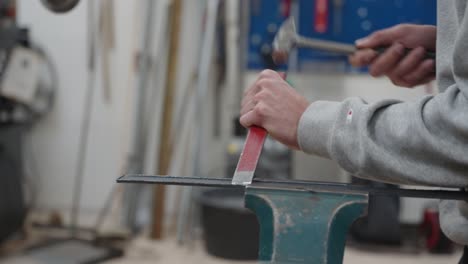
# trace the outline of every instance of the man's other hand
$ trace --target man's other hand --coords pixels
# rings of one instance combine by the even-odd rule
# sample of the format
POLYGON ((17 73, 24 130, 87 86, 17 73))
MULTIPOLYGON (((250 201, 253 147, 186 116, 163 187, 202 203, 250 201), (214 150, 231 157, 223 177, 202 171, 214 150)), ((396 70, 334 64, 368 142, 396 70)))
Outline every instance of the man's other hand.
POLYGON ((349 58, 350 63, 356 67, 369 66, 370 74, 375 77, 386 75, 395 85, 409 88, 430 82, 435 78, 435 61, 432 59, 425 58, 426 51, 435 51, 436 41, 436 26, 401 24, 396 26, 376 32, 365 38, 356 41, 356 45, 360 50, 349 58), (376 51, 372 50, 380 47, 389 47, 383 54, 379 55, 376 51), (405 48, 413 49, 407 54, 405 54, 405 48))
POLYGON ((244 97, 242 101, 240 123, 247 128, 254 125, 265 128, 273 138, 294 149, 299 149, 297 138, 297 131, 299 120, 306 109, 309 105, 308 101, 294 90, 283 78, 279 73, 269 70, 264 70, 252 86, 244 92, 244 97))

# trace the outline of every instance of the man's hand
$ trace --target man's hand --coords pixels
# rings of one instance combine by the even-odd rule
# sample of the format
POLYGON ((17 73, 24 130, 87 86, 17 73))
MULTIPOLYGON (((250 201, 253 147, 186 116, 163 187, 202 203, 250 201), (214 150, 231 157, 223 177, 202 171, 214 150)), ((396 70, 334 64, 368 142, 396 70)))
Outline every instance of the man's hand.
POLYGON ((396 85, 406 87, 412 87, 432 81, 435 77, 435 60, 425 58, 425 51, 435 51, 436 39, 436 26, 401 24, 391 28, 378 31, 363 39, 356 41, 357 48, 362 49, 349 58, 351 64, 358 67, 369 66, 370 74, 375 77, 385 75, 396 85), (390 48, 380 55, 372 49, 385 46, 390 48), (411 52, 405 55, 405 48, 413 49, 411 52))
POLYGON ((282 76, 275 71, 265 70, 260 75, 254 84, 244 92, 244 97, 242 101, 241 114, 240 122, 245 128, 254 125, 265 128, 273 138, 292 148, 299 149, 297 138, 297 129, 300 118, 310 103, 304 97, 299 94, 283 80, 282 76))

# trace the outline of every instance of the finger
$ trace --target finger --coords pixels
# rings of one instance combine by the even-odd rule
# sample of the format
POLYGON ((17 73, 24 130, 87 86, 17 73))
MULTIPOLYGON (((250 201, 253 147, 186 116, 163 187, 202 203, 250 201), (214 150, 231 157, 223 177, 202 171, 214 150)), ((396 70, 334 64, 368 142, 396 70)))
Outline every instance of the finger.
POLYGON ((265 85, 263 84, 267 84, 271 79, 278 79, 282 77, 275 71, 271 70, 263 70, 259 75, 256 80, 251 86, 251 87, 244 92, 244 97, 247 97, 252 96, 259 92, 265 85))
POLYGON ((258 79, 269 78, 276 78, 280 75, 277 72, 272 70, 266 69, 267 70, 263 70, 260 74, 258 79))
POLYGON ((284 80, 286 80, 287 76, 287 73, 285 72, 278 72, 278 75, 284 80))
POLYGON ((249 111, 240 117, 240 121, 241 125, 247 128, 248 128, 254 125, 260 126, 260 119, 259 115, 257 115, 255 111, 251 110, 252 111, 249 111))
POLYGON ((257 80, 249 86, 249 88, 244 91, 243 96, 242 104, 240 105, 243 105, 244 101, 245 100, 252 97, 252 95, 258 92, 259 87, 257 87, 257 81, 259 80, 257 80))
POLYGON ((241 108, 245 107, 245 105, 249 102, 253 100, 254 94, 249 94, 245 95, 242 99, 241 104, 241 108))
POLYGON ((253 99, 253 98, 262 88, 262 86, 260 84, 262 83, 260 75, 255 82, 250 86, 250 88, 245 91, 244 94, 241 104, 241 108, 242 107, 248 102, 253 99))
POLYGON ((394 41, 393 27, 388 29, 384 29, 384 30, 377 31, 366 37, 361 39, 356 40, 355 45, 359 48, 374 48, 382 46, 387 46, 391 45, 394 41))
POLYGON ((425 54, 425 49, 422 47, 418 47, 405 56, 401 61, 389 75, 390 78, 394 77, 396 78, 404 76, 411 72, 418 67, 419 64, 423 61, 425 54))
POLYGON ((410 83, 419 83, 431 76, 435 75, 434 69, 435 71, 435 61, 432 59, 425 59, 418 67, 418 68, 411 73, 404 77, 404 80, 410 83))
POLYGON ((396 85, 397 86, 408 88, 414 88, 415 86, 427 84, 435 79, 435 74, 433 73, 428 74, 430 75, 425 76, 418 80, 410 82, 400 77, 391 79, 392 83, 396 85))
POLYGON ((374 61, 369 69, 372 76, 377 77, 382 75, 390 71, 395 67, 400 60, 404 57, 405 53, 405 49, 403 45, 399 43, 395 43, 374 61))
POLYGON ((255 100, 251 100, 247 102, 242 106, 241 111, 241 116, 245 114, 253 109, 257 103, 255 100))
POLYGON ((362 49, 364 50, 359 50, 349 57, 349 63, 355 67, 361 67, 369 65, 378 55, 378 53, 371 49, 362 49))
POLYGON ((248 89, 244 91, 244 97, 249 95, 257 93, 259 88, 260 88, 259 85, 258 85, 261 80, 264 79, 274 78, 278 76, 278 73, 275 71, 267 69, 268 70, 263 70, 258 76, 256 80, 248 89))

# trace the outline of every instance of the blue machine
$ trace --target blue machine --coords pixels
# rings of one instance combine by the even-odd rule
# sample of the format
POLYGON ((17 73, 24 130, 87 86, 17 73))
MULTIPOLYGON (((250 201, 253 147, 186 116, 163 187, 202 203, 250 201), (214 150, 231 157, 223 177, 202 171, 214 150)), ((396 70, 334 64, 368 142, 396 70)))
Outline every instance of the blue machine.
MULTIPOLYGON (((303 36, 354 44, 355 40, 368 35, 374 31, 402 23, 427 24, 436 24, 436 0, 297 0, 299 14, 295 14, 298 21, 298 31, 303 36), (319 2, 326 3, 326 26, 317 32, 317 6, 319 2)), ((278 28, 286 17, 285 6, 290 0, 251 0, 250 5, 250 21, 248 63, 248 68, 258 70, 272 67, 268 57, 268 51, 278 28)), ((348 72, 357 71, 349 66, 345 56, 305 49, 299 50, 296 67, 299 71, 322 70, 329 72, 348 72)))

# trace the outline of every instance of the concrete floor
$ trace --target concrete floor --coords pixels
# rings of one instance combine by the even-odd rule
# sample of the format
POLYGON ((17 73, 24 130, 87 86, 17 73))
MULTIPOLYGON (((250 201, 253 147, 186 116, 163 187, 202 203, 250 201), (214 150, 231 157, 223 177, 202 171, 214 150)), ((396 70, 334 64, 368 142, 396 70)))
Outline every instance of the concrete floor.
MULTIPOLYGON (((170 239, 163 241, 151 241, 144 238, 140 238, 133 241, 126 249, 125 257, 105 262, 105 264, 151 264, 155 263, 180 264, 188 264, 192 263, 197 264, 252 264, 258 262, 254 261, 247 262, 233 261, 225 260, 208 255, 205 251, 202 243, 193 243, 189 246, 179 247, 174 239, 170 239)), ((345 250, 344 264, 409 264, 415 264, 419 263, 424 264, 457 264, 462 252, 449 255, 417 254, 401 253, 384 253, 373 250, 360 250, 350 247, 345 250)), ((0 264, 50 264, 40 259, 21 256, 10 258, 0 260, 0 264)))
MULTIPOLYGON (((139 239, 132 242, 126 253, 126 257, 121 259, 106 262, 106 264, 148 264, 156 263, 185 264, 189 263, 220 264, 233 264, 240 263, 249 264, 258 262, 248 262, 228 261, 210 256, 206 254, 201 243, 195 243, 194 245, 180 248, 174 240, 168 240, 160 242, 151 242, 146 239, 139 239)), ((440 255, 420 254, 416 255, 406 254, 382 253, 363 251, 352 248, 347 248, 345 252, 344 264, 373 264, 377 263, 382 264, 415 264, 419 263, 423 264, 457 264, 460 257, 461 251, 455 254, 438 256, 440 255)))

